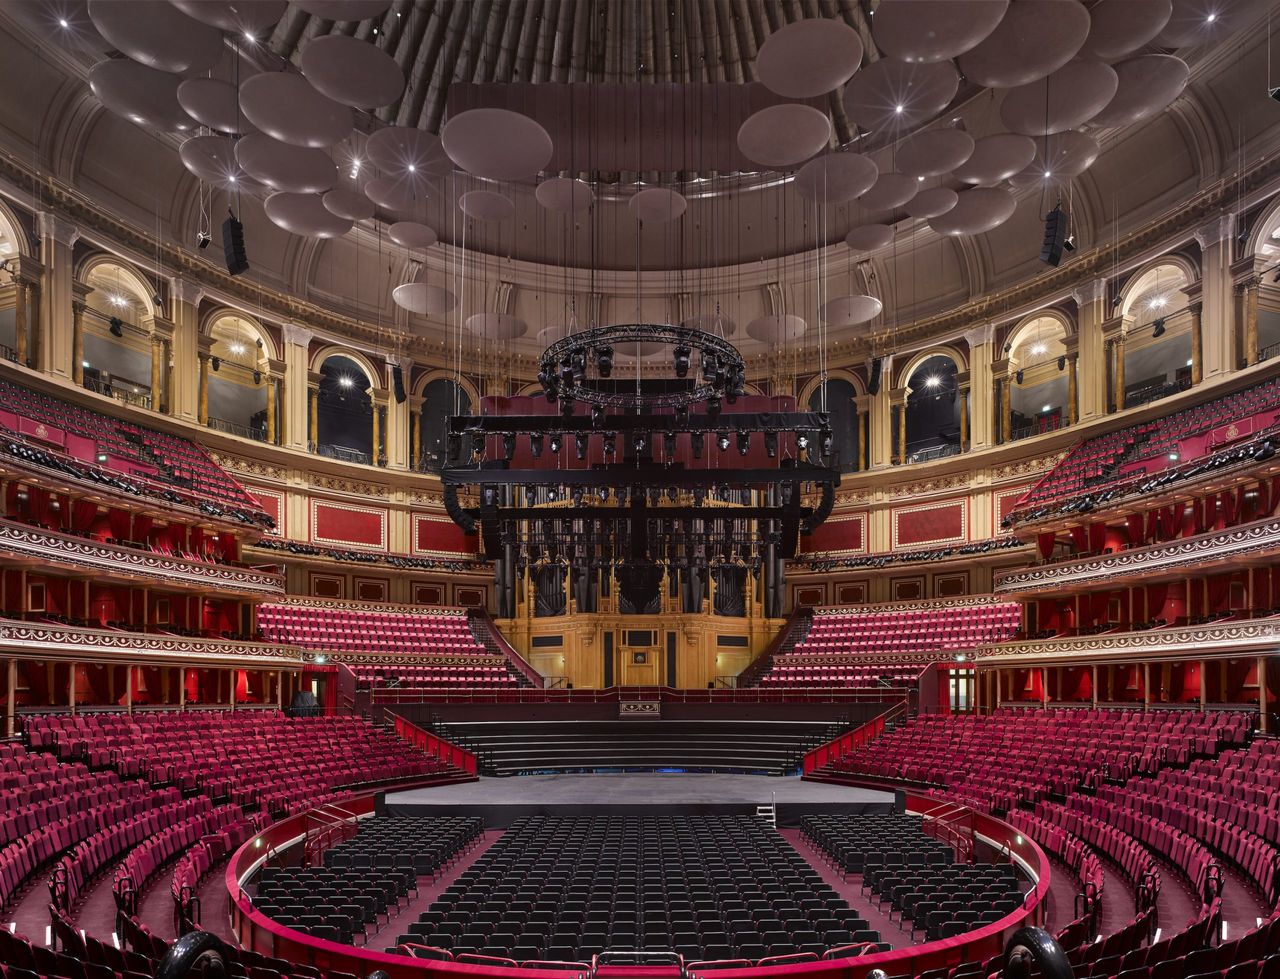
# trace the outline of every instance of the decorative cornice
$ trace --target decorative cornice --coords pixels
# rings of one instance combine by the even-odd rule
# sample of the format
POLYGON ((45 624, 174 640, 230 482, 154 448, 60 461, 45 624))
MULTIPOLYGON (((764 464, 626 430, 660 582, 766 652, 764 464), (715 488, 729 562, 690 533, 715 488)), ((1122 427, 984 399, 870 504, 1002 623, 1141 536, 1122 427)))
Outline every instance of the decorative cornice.
POLYGON ((264 597, 275 597, 284 595, 284 579, 282 575, 225 565, 194 561, 53 532, 6 520, 0 519, 0 553, 94 571, 100 579, 115 576, 133 579, 141 577, 162 582, 172 587, 204 589, 212 586, 225 591, 264 597))
POLYGON ((478 654, 437 655, 428 653, 416 654, 356 653, 331 650, 324 651, 328 662, 338 662, 349 665, 369 665, 382 667, 393 666, 425 666, 500 667, 507 661, 501 656, 478 654))
POLYGON ((383 612, 399 614, 413 614, 454 617, 466 620, 468 614, 465 609, 446 607, 435 607, 407 604, 362 602, 358 601, 309 597, 285 597, 270 604, 299 608, 324 609, 371 612, 383 612))
POLYGON ((878 653, 860 653, 804 654, 790 653, 778 655, 774 660, 775 664, 827 667, 838 666, 920 666, 937 662, 954 662, 959 655, 971 659, 974 647, 924 652, 878 653))
POLYGON ((1125 662, 1158 660, 1220 658, 1237 656, 1245 652, 1273 654, 1280 640, 1280 619, 1261 619, 1145 631, 1006 643, 981 647, 976 662, 982 666, 1048 665, 1113 661, 1125 662))
POLYGON ((247 475, 283 483, 287 481, 289 472, 286 468, 250 459, 236 455, 229 455, 209 450, 210 457, 222 468, 247 475))
POLYGON ((1103 556, 1048 564, 1025 569, 997 572, 994 589, 998 594, 1007 595, 1039 591, 1064 584, 1081 585, 1094 581, 1196 568, 1210 561, 1280 552, 1280 519, 1272 518, 1237 527, 1227 531, 1206 533, 1168 543, 1130 549, 1103 556))
POLYGON ((302 666, 302 650, 291 646, 122 632, 6 620, 0 623, 0 654, 79 660, 118 659, 124 657, 136 662, 138 658, 206 663, 213 660, 228 665, 261 665, 277 668, 302 666))
POLYGON ((813 612, 814 616, 849 614, 853 612, 860 614, 884 612, 888 613, 918 610, 936 610, 940 608, 971 609, 1002 605, 1009 605, 1013 603, 993 595, 987 596, 946 599, 915 600, 867 605, 862 604, 850 607, 841 606, 815 608, 813 612))

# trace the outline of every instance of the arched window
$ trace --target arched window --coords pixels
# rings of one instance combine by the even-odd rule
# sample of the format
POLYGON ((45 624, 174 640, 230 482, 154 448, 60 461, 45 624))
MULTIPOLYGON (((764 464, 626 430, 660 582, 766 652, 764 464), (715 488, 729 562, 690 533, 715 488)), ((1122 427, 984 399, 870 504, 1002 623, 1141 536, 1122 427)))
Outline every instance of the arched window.
POLYGON ((948 354, 934 354, 917 364, 905 382, 909 391, 906 401, 906 446, 903 455, 908 464, 957 454, 960 450, 959 401, 956 382, 957 364, 948 354))
POLYGON ((92 265, 84 276, 85 283, 92 288, 86 299, 82 364, 85 387, 125 402, 151 407, 152 346, 151 342, 152 324, 156 310, 151 287, 132 269, 113 261, 103 261, 92 265))
POLYGON ((1125 328, 1125 341, 1123 345, 1123 396, 1117 388, 1116 363, 1111 363, 1112 399, 1116 410, 1148 403, 1190 387, 1192 365, 1191 314, 1187 297, 1183 290, 1190 282, 1183 265, 1164 262, 1143 272, 1124 290, 1122 306, 1125 328))
MULTIPOLYGON (((844 378, 832 378, 827 381, 826 409, 829 413, 834 449, 832 465, 842 472, 853 472, 858 470, 861 456, 860 434, 855 400, 857 392, 853 384, 844 378)), ((822 389, 818 386, 809 397, 809 410, 814 411, 822 410, 822 389)))
POLYGON ((372 457, 372 402, 370 394, 372 382, 363 367, 353 358, 334 353, 327 357, 318 369, 321 376, 318 391, 317 420, 317 450, 320 454, 349 461, 369 463, 372 457))
POLYGON ((454 380, 438 378, 428 382, 423 388, 423 400, 419 430, 422 469, 437 473, 446 462, 446 425, 448 417, 454 414, 470 414, 473 410, 469 393, 454 380))
POLYGON ((19 236, 21 232, 12 225, 4 211, 0 209, 0 263, 5 263, 0 271, 0 356, 10 361, 17 360, 16 321, 17 295, 13 285, 16 262, 21 253, 19 236))
POLYGON ((216 317, 210 325, 212 369, 209 380, 209 426, 218 430, 258 440, 266 439, 267 389, 266 378, 270 349, 265 334, 254 320, 239 314, 228 312, 216 317))
POLYGON ((1065 323, 1056 315, 1033 316, 1011 335, 1009 358, 1013 382, 1010 389, 1011 432, 1014 440, 1053 431, 1067 423, 1069 389, 1065 323))

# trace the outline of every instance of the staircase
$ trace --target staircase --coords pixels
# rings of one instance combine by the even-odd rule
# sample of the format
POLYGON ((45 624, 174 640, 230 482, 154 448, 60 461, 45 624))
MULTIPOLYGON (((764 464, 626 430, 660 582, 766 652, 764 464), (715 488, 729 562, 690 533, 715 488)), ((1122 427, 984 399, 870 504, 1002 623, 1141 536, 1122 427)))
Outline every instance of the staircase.
POLYGON ((772 829, 776 829, 776 804, 771 802, 769 805, 760 805, 756 807, 755 816, 772 829))
POLYGON ((812 609, 798 609, 783 627, 775 641, 745 669, 738 676, 736 686, 741 687, 749 687, 757 685, 762 677, 772 668, 774 657, 790 653, 808 635, 813 623, 812 609))
POLYGON ((507 671, 520 687, 543 687, 542 676, 509 645, 501 636, 496 626, 486 612, 472 612, 468 617, 468 624, 474 638, 490 655, 503 657, 507 671))

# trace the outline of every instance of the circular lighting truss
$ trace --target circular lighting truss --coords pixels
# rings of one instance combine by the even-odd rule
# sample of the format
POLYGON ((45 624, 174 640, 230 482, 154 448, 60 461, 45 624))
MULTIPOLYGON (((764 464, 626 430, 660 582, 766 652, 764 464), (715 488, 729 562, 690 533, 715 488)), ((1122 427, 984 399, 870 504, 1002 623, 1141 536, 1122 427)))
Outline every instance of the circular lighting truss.
POLYGON ((549 402, 559 401, 568 414, 573 403, 580 402, 611 409, 637 409, 642 412, 689 407, 692 403, 724 399, 731 403, 744 392, 745 363, 735 347, 720 336, 690 326, 644 323, 597 326, 567 336, 550 345, 541 356, 538 379, 549 402), (688 391, 646 392, 609 390, 597 382, 612 378, 615 354, 626 354, 628 345, 670 346, 676 378, 692 377, 688 391))

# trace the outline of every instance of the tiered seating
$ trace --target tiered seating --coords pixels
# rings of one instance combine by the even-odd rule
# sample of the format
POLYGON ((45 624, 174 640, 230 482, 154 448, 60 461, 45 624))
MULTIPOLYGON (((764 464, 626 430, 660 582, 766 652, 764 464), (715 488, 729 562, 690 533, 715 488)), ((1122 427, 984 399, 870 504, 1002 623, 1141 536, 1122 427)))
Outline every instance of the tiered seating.
POLYGON ((317 937, 350 942, 402 900, 417 892, 418 876, 436 873, 455 858, 484 831, 479 817, 392 817, 379 817, 362 824, 357 836, 325 851, 323 868, 276 868, 262 871, 254 906, 278 922, 317 937))
POLYGON ((984 809, 1010 810, 1023 802, 1034 802, 1050 793, 1064 795, 1082 786, 1097 786, 1104 779, 1124 779, 1138 773, 1153 772, 1167 762, 1186 764, 1193 754, 1213 753, 1221 743, 1242 744, 1250 723, 1244 714, 1092 710, 1025 710, 1005 708, 986 716, 921 716, 833 763, 833 770, 944 785, 956 799, 984 809))
POLYGON ((454 770, 390 735, 379 732, 360 719, 345 717, 288 718, 278 712, 189 712, 176 715, 87 715, 30 718, 28 726, 33 743, 52 745, 61 757, 84 754, 92 764, 110 764, 123 774, 141 776, 156 784, 173 784, 185 791, 198 791, 242 805, 256 805, 271 813, 287 812, 324 803, 342 795, 343 786, 409 777, 453 774, 454 770))
POLYGON ((205 501, 202 505, 213 512, 225 512, 257 522, 266 520, 266 515, 245 490, 200 447, 186 439, 95 412, 0 379, 0 432, 20 438, 32 422, 62 434, 63 449, 49 451, 55 459, 65 459, 75 464, 117 473, 128 480, 149 482, 169 486, 182 497, 205 501))
POLYGON ((1012 516, 1021 520, 1070 511, 1086 495, 1097 497, 1136 477, 1145 477, 1175 465, 1182 466, 1209 455, 1221 446, 1214 444, 1213 432, 1234 422, 1244 422, 1241 435, 1255 435, 1275 426, 1280 405, 1280 379, 1272 379, 1255 386, 1194 407, 1084 441, 1076 447, 1018 501, 1012 516))
POLYGON ((486 655, 486 650, 473 637, 465 614, 452 614, 372 611, 356 607, 344 608, 269 603, 258 606, 258 627, 267 639, 311 649, 393 655, 428 653, 439 655, 486 655))
POLYGON ((908 663, 885 666, 849 664, 849 656, 894 654, 906 657, 950 649, 966 649, 1007 638, 1019 628, 1020 608, 1015 602, 967 606, 943 606, 874 612, 853 610, 816 613, 808 633, 788 652, 774 656, 769 668, 754 685, 770 687, 846 686, 851 687, 908 686, 917 683, 926 665, 908 663), (839 657, 841 661, 824 662, 813 657, 839 657))
POLYGON ((752 817, 696 815, 640 817, 523 817, 450 886, 409 931, 417 943, 458 953, 464 949, 521 962, 534 960, 581 961, 609 947, 679 951, 688 958, 758 960, 768 956, 806 952, 816 954, 858 941, 878 941, 879 935, 777 834, 752 817))
POLYGON ((447 690, 463 688, 473 692, 517 689, 522 680, 504 665, 446 666, 425 666, 348 664, 358 684, 376 688, 398 687, 419 688, 426 690, 447 690))

